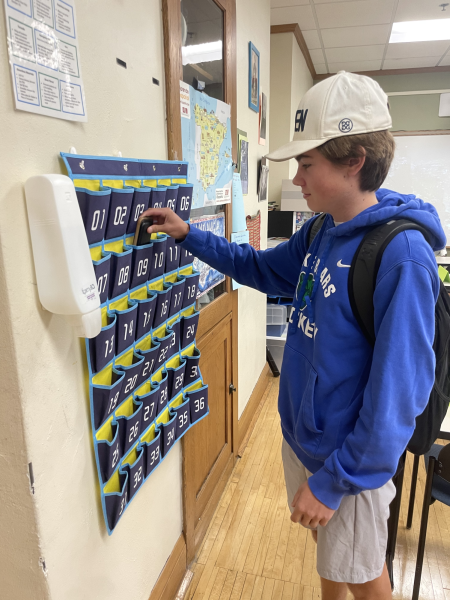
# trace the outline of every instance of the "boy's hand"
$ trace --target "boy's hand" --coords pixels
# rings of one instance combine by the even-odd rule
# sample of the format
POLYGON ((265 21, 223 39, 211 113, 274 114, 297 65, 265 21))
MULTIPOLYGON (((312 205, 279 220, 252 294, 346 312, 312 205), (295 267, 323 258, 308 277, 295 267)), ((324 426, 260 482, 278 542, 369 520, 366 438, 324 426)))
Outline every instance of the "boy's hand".
POLYGON ((151 234, 160 232, 165 233, 178 240, 184 239, 189 234, 189 225, 185 222, 169 208, 154 208, 146 210, 143 214, 143 216, 150 216, 153 220, 153 225, 148 228, 147 232, 151 234))
POLYGON ((322 503, 314 496, 309 487, 308 482, 304 482, 299 488, 292 503, 294 510, 291 516, 291 520, 296 523, 299 523, 306 527, 314 529, 319 525, 324 526, 329 522, 335 511, 329 508, 322 503))

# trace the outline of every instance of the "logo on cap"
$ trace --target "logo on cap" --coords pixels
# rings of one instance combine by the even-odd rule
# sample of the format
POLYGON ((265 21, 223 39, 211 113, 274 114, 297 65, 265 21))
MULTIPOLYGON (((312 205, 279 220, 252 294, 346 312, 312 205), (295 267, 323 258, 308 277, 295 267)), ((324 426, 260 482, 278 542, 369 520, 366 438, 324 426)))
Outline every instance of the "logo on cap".
POLYGON ((307 114, 308 114, 308 109, 304 110, 297 110, 295 117, 295 132, 299 132, 301 130, 303 132, 305 126, 307 114))
POLYGON ((340 121, 339 126, 339 130, 344 133, 347 133, 351 131, 353 127, 353 123, 349 118, 345 118, 340 121))

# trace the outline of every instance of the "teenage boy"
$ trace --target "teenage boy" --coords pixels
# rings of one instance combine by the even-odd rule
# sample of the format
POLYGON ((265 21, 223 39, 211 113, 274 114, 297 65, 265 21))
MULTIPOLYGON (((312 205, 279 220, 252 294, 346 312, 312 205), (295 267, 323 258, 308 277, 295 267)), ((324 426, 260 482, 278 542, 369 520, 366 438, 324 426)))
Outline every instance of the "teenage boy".
POLYGON ((239 282, 267 294, 294 297, 281 372, 279 402, 283 440, 282 454, 292 520, 312 530, 317 543, 317 569, 321 578, 323 600, 344 600, 349 588, 356 599, 385 600, 392 597, 385 562, 389 505, 396 492, 391 479, 415 427, 415 418, 424 411, 434 380, 435 358, 433 350, 435 305, 439 290, 437 267, 433 252, 444 247, 446 240, 435 208, 414 196, 379 189, 389 170, 394 152, 394 140, 388 130, 392 125, 386 95, 374 80, 342 71, 312 87, 304 96, 296 113, 294 141, 268 155, 268 159, 279 161, 297 158, 298 170, 293 182, 300 187, 311 211, 328 213, 310 248, 307 244, 313 218, 286 242, 270 250, 257 252, 249 245, 228 244, 227 240, 189 226, 168 209, 147 211, 155 220, 150 232, 164 232, 179 240, 192 254, 239 282), (407 230, 397 235, 385 249, 378 274, 374 297, 375 347, 367 342, 353 314, 348 295, 349 266, 363 237, 372 227, 401 217, 418 223, 428 231, 431 247, 418 230, 407 230))

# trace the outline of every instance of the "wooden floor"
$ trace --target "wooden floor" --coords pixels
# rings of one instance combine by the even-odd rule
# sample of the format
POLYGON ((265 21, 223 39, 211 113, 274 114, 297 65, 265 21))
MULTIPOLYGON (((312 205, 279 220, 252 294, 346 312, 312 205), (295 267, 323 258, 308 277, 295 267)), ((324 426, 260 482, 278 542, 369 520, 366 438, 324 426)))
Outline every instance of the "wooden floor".
MULTIPOLYGON (((321 597, 320 580, 316 571, 315 543, 306 529, 290 521, 281 460, 281 434, 277 405, 279 379, 272 379, 266 391, 266 401, 248 444, 233 471, 192 569, 195 574, 185 598, 191 600, 316 600, 321 597)), ((437 502, 430 509, 429 524, 420 598, 424 600, 450 600, 450 508, 437 502)), ((413 457, 408 454, 395 560, 395 582, 394 599, 411 599, 425 476, 422 460, 420 466, 413 526, 409 531, 405 529, 413 457)))

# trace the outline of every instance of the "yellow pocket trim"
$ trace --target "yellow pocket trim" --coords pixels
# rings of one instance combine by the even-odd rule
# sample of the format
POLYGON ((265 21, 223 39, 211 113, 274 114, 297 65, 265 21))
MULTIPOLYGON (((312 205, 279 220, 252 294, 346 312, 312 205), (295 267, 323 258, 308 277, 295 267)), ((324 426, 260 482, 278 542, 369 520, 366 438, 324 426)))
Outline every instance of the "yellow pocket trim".
POLYGON ((107 307, 103 307, 101 310, 102 326, 102 328, 106 327, 108 324, 107 317, 108 317, 107 313, 108 311, 107 307))
POLYGON ((181 364, 180 358, 178 355, 174 355, 170 360, 166 362, 166 368, 178 368, 181 364))
POLYGON ((156 435, 156 431, 155 424, 152 424, 146 433, 142 436, 141 441, 141 442, 145 442, 149 443, 155 439, 156 435))
POLYGON ((181 405, 185 401, 182 393, 181 393, 177 395, 169 404, 170 407, 177 407, 181 405))
POLYGON ((168 325, 171 326, 180 318, 179 315, 180 314, 177 314, 169 320, 167 321, 168 325))
POLYGON ((171 184, 171 179, 159 179, 158 181, 158 185, 163 186, 170 186, 171 184))
POLYGON ((90 248, 91 259, 94 261, 98 261, 101 260, 102 256, 102 246, 100 245, 101 246, 97 246, 90 248))
POLYGON ((181 313, 181 315, 187 317, 193 315, 196 311, 194 306, 192 306, 190 307, 181 313))
POLYGON ((148 286, 143 286, 145 287, 140 288, 132 293, 130 294, 130 298, 133 299, 143 300, 148 298, 147 287, 148 286))
POLYGON ((113 440, 112 429, 112 425, 113 417, 112 415, 98 431, 96 434, 96 437, 97 441, 107 441, 111 443, 113 440))
POLYGON ((169 410, 166 406, 166 408, 161 415, 157 418, 156 422, 159 424, 161 423, 166 424, 170 421, 171 417, 170 416, 169 410))
POLYGON ((154 282, 148 284, 148 288, 151 290, 162 291, 164 291, 164 282, 163 278, 161 278, 154 282))
POLYGON ((76 187, 88 189, 92 191, 100 191, 100 181, 98 180, 82 179, 74 179, 73 181, 74 187, 76 187))
POLYGON ((124 184, 123 180, 102 180, 103 187, 107 187, 117 189, 122 189, 124 188, 124 184))
POLYGON ((129 246, 132 245, 133 245, 134 240, 134 236, 130 236, 125 239, 125 244, 129 246))
POLYGON ((110 306, 110 310, 120 310, 118 311, 126 310, 131 307, 128 306, 128 297, 126 296, 116 301, 115 301, 108 306, 110 306))
POLYGON ((121 239, 105 244, 104 247, 105 251, 119 253, 123 253, 124 251, 124 244, 123 239, 121 239))
POLYGON ((184 268, 179 272, 181 276, 182 275, 190 275, 194 273, 194 270, 192 265, 188 265, 188 266, 184 268))
POLYGON ((153 332, 153 337, 163 338, 167 336, 168 334, 166 330, 166 326, 167 325, 163 324, 158 329, 153 332))
POLYGON ((119 365, 126 366, 130 366, 132 365, 134 349, 132 348, 131 348, 123 354, 116 360, 116 364, 119 365))
POLYGON ((152 391, 152 387, 149 381, 147 381, 136 390, 135 393, 136 396, 141 396, 141 397, 146 395, 152 391))
POLYGON ((136 345, 136 349, 143 350, 143 351, 150 350, 152 347, 152 339, 150 334, 149 334, 142 340, 137 344, 136 345))
POLYGON ((177 179, 172 179, 172 183, 175 184, 183 184, 187 183, 187 180, 184 178, 175 178, 177 179))
POLYGON ((138 409, 133 403, 133 397, 131 396, 126 400, 124 401, 116 412, 116 417, 122 416, 127 417, 129 417, 133 415, 138 409))
POLYGON ((202 388, 204 384, 200 381, 196 383, 191 385, 189 388, 186 388, 185 392, 195 391, 196 390, 202 388))
POLYGON ((195 343, 192 343, 191 345, 186 348, 187 349, 182 350, 181 355, 184 356, 193 356, 195 348, 195 343))
POLYGON ((157 187, 157 181, 152 179, 153 180, 145 180, 143 181, 143 185, 147 187, 153 187, 151 188, 157 187))
POLYGON ((132 465, 137 461, 138 457, 137 448, 138 444, 136 444, 133 449, 129 452, 127 456, 123 459, 122 464, 127 464, 132 465))
POLYGON ((140 188, 141 186, 141 182, 138 180, 126 180, 125 183, 126 186, 132 186, 130 187, 140 188))
POLYGON ((93 376, 92 381, 93 384, 96 385, 110 386, 112 382, 112 363, 106 367, 100 372, 93 376))
POLYGON ((176 272, 168 276, 165 276, 165 280, 166 282, 175 283, 177 280, 178 275, 176 272))
POLYGON ((122 491, 120 487, 120 482, 119 471, 117 470, 112 476, 111 478, 105 486, 103 490, 105 494, 115 493, 119 493, 122 491))
POLYGON ((164 367, 162 367, 152 375, 150 379, 151 381, 155 381, 158 382, 162 381, 163 375, 163 371, 164 367))

